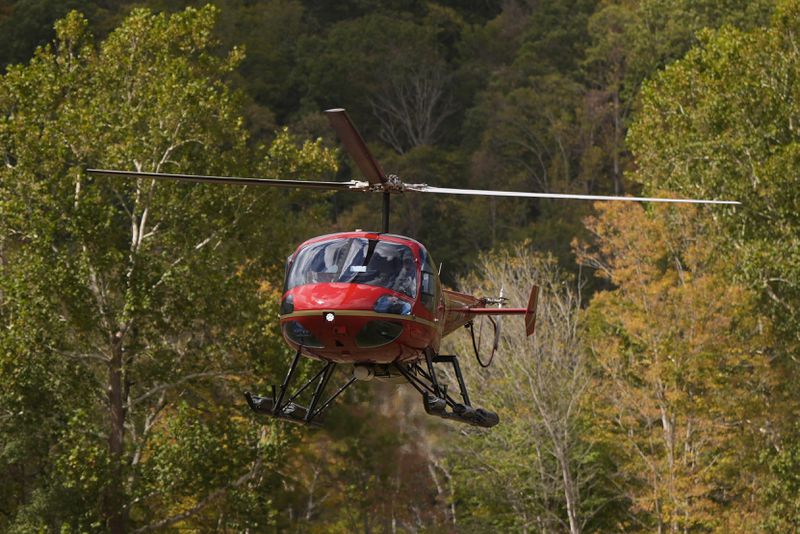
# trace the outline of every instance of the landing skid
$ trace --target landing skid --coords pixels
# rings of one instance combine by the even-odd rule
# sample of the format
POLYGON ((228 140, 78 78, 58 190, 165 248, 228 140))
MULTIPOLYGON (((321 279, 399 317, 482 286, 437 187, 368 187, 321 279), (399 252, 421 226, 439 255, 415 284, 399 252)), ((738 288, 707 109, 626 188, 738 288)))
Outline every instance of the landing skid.
MULTIPOLYGON (((391 364, 409 384, 422 394, 424 409, 428 414, 442 418, 485 428, 493 427, 499 423, 499 418, 496 413, 480 408, 474 408, 471 404, 457 357, 453 355, 435 355, 428 352, 425 359, 426 368, 415 362, 411 364, 399 363, 391 364), (462 403, 458 402, 450 395, 446 384, 440 384, 436 376, 434 366, 438 362, 452 365, 457 380, 462 403)), ((323 402, 324 392, 337 365, 333 362, 327 362, 316 374, 293 393, 289 395, 289 387, 296 373, 300 355, 299 350, 295 355, 285 378, 278 391, 273 384, 271 396, 259 396, 248 392, 244 394, 249 406, 254 412, 290 422, 320 426, 321 415, 345 389, 349 387, 357 378, 352 377, 323 402), (312 385, 316 384, 307 406, 296 402, 300 395, 312 385)))
POLYGON ((423 405, 426 412, 431 415, 485 428, 491 428, 499 423, 499 417, 496 413, 480 408, 474 408, 471 404, 457 357, 453 355, 434 355, 428 352, 425 360, 427 371, 417 363, 406 366, 402 364, 395 364, 396 368, 412 386, 420 392, 423 398, 423 405), (440 384, 436 376, 434 367, 435 363, 450 363, 454 370, 463 402, 458 402, 447 393, 447 384, 440 384))
POLYGON ((273 384, 271 396, 258 396, 246 391, 244 395, 252 411, 276 418, 302 424, 309 424, 320 427, 320 416, 333 402, 338 396, 354 382, 355 378, 349 380, 340 387, 326 400, 320 404, 327 385, 335 369, 337 364, 333 362, 326 362, 318 373, 306 382, 292 394, 287 397, 289 386, 295 374, 300 357, 300 350, 295 355, 285 379, 277 392, 273 384), (295 402, 302 393, 314 383, 316 385, 307 406, 295 402))

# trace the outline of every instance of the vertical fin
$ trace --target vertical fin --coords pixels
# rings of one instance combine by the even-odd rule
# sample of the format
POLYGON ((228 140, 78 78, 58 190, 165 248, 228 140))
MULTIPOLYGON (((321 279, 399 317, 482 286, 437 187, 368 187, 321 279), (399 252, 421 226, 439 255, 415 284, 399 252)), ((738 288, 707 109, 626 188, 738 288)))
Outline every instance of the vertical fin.
POLYGON ((533 286, 531 291, 526 313, 525 317, 526 335, 529 336, 533 335, 535 331, 536 321, 536 313, 538 302, 538 298, 539 286, 533 286))

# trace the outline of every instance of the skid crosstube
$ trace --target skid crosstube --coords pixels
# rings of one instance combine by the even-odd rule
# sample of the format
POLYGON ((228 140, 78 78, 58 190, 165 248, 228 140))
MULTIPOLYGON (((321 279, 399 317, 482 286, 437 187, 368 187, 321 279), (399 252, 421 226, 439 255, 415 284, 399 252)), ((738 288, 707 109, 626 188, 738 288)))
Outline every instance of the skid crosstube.
MULTIPOLYGON (((453 355, 436 355, 427 350, 425 357, 425 369, 417 362, 410 364, 393 364, 402 376, 422 395, 424 409, 428 414, 442 418, 485 428, 490 428, 500 423, 497 413, 481 408, 474 408, 471 404, 457 357, 453 355), (452 365, 458 384, 461 402, 456 401, 448 392, 447 384, 440 384, 435 372, 435 363, 443 363, 452 365)), ((311 378, 290 395, 288 391, 296 372, 300 356, 299 350, 295 355, 285 379, 277 391, 273 384, 271 396, 260 396, 248 392, 244 394, 249 406, 254 412, 290 422, 319 426, 321 413, 329 407, 337 397, 355 381, 355 377, 350 378, 326 400, 322 401, 325 390, 337 364, 329 361, 311 378), (304 391, 312 385, 316 384, 307 407, 295 402, 304 391)))
POLYGON ((244 394, 249 406, 254 412, 280 419, 302 424, 310 424, 316 426, 320 424, 319 418, 321 413, 329 407, 338 396, 354 382, 356 378, 351 378, 326 400, 321 402, 327 385, 336 367, 336 362, 327 362, 317 374, 307 381, 292 394, 287 397, 289 387, 295 374, 300 357, 300 350, 295 355, 285 378, 278 391, 273 384, 271 396, 261 396, 246 392, 244 394), (302 406, 294 401, 313 383, 317 383, 307 406, 302 406))
POLYGON ((424 410, 430 415, 485 428, 491 428, 499 423, 499 416, 494 412, 480 408, 474 408, 471 404, 463 378, 457 356, 451 355, 435 355, 426 351, 426 362, 427 371, 417 363, 407 365, 395 364, 396 368, 414 388, 422 394, 424 410), (463 402, 458 402, 448 393, 446 384, 440 384, 436 376, 434 367, 434 363, 448 363, 452 365, 457 379, 460 394, 463 402))

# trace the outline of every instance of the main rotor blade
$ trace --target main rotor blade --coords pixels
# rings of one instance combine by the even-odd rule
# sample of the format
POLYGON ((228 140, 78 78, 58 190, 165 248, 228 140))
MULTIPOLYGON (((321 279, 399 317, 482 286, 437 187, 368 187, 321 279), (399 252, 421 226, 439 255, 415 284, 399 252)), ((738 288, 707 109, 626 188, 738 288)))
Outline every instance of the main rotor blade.
POLYGON ((100 169, 86 169, 87 174, 96 175, 106 175, 132 177, 137 177, 194 182, 225 184, 266 186, 284 188, 300 188, 324 190, 348 190, 357 184, 353 181, 341 182, 267 179, 243 177, 229 177, 201 175, 146 172, 100 169))
POLYGON ((503 197, 533 198, 568 199, 645 202, 679 203, 740 205, 742 202, 726 200, 689 199, 671 198, 614 196, 598 195, 568 194, 524 192, 485 190, 461 189, 435 187, 422 184, 407 184, 405 190, 410 191, 429 193, 464 195, 473 195, 503 197))
POLYGON ((372 185, 384 183, 387 181, 386 175, 370 152, 365 142, 356 129, 346 112, 344 108, 335 108, 324 111, 328 117, 330 124, 337 134, 348 153, 349 153, 364 176, 372 185))

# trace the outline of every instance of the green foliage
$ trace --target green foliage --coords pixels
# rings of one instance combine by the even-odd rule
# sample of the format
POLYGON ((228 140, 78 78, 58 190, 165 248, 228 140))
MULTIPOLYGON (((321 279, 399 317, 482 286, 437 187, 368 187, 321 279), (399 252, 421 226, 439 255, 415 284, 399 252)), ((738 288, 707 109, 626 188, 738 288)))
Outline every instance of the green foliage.
MULTIPOLYGON (((742 201, 742 207, 718 212, 719 246, 736 254, 737 262, 731 272, 754 288, 761 298, 760 308, 770 315, 775 325, 778 348, 774 364, 783 376, 773 393, 775 403, 784 408, 771 413, 765 432, 775 450, 792 451, 791 432, 784 430, 793 424, 784 414, 794 410, 799 397, 791 384, 796 381, 800 299, 797 282, 800 277, 798 190, 794 176, 799 145, 795 128, 798 57, 795 40, 799 7, 796 1, 779 2, 770 27, 745 32, 731 28, 702 34, 702 43, 643 89, 643 111, 632 130, 630 139, 639 161, 638 179, 652 188, 666 187, 693 196, 725 196, 742 201)), ((792 474, 780 467, 791 461, 791 451, 776 456, 772 463, 772 488, 792 486, 792 474)), ((767 497, 766 502, 774 504, 770 525, 783 525, 793 513, 791 501, 767 497)))
MULTIPOLYGON (((701 30, 708 28, 719 28, 726 25, 744 29, 752 29, 767 24, 775 3, 771 0, 746 1, 742 0, 728 0, 724 2, 675 0, 666 1, 645 0, 637 4, 635 11, 636 21, 625 31, 631 52, 629 78, 629 84, 632 90, 636 90, 641 82, 652 75, 655 71, 679 59, 692 47, 699 44, 698 35, 701 30)), ((627 2, 618 2, 623 6, 627 2)))
POLYGON ((203 515, 223 501, 242 514, 228 514, 231 524, 258 526, 264 509, 258 502, 238 504, 237 490, 246 484, 259 492, 255 479, 276 456, 276 450, 257 446, 262 439, 238 403, 241 380, 253 382, 251 369, 275 371, 275 360, 257 363, 277 340, 264 327, 262 306, 276 297, 261 280, 268 275, 276 286, 284 256, 315 211, 295 212, 283 205, 306 202, 304 195, 136 181, 86 176, 81 169, 89 166, 271 176, 321 177, 335 170, 334 158, 317 143, 298 144, 283 130, 267 151, 249 151, 236 97, 225 80, 242 58, 238 49, 219 56, 213 32, 217 10, 210 7, 164 16, 137 9, 96 48, 83 18, 73 13, 56 25, 56 44, 40 49, 29 65, 11 67, 0 85, 0 137, 5 165, 0 173, 0 247, 3 263, 0 310, 6 326, 2 337, 4 406, 3 427, 3 473, 20 473, 19 482, 2 493, 17 529, 25 529, 29 518, 78 530, 117 530, 130 525, 169 525, 185 515, 203 525, 203 515), (264 224, 263 213, 285 211, 281 226, 264 224), (26 438, 39 442, 28 448, 26 438))
POLYGON ((761 290, 786 336, 797 341, 797 315, 799 292, 795 281, 800 278, 798 249, 797 189, 793 176, 798 144, 791 117, 798 113, 792 95, 797 90, 794 73, 798 66, 798 55, 794 44, 797 4, 783 1, 771 27, 747 33, 730 28, 704 35, 702 44, 648 85, 643 92, 643 111, 630 136, 639 164, 637 178, 652 188, 664 187, 695 196, 725 196, 743 201, 741 208, 721 211, 720 216, 728 245, 738 250, 742 275, 761 290))
POLYGON ((567 0, 559 2, 551 2, 532 5, 522 43, 516 55, 513 66, 514 75, 521 81, 549 74, 558 73, 568 76, 574 76, 577 72, 583 52, 588 43, 587 20, 595 7, 595 0, 567 0))
POLYGON ((399 17, 375 12, 359 18, 342 21, 330 28, 326 34, 321 36, 309 36, 302 45, 301 56, 303 63, 306 105, 313 104, 307 111, 315 113, 331 107, 346 107, 356 123, 362 126, 363 133, 370 139, 376 139, 379 132, 369 127, 376 122, 370 117, 371 109, 370 103, 383 92, 390 91, 393 85, 429 64, 442 64, 435 26, 418 23, 408 17, 399 17))
MULTIPOLYGON (((482 532, 488 530, 558 532, 605 531, 613 524, 619 511, 618 498, 609 486, 611 474, 604 449, 593 444, 594 422, 588 418, 589 361, 579 335, 580 298, 575 289, 575 280, 559 270, 553 259, 518 248, 483 256, 478 270, 461 284, 473 294, 498 295, 503 288, 513 307, 525 306, 532 285, 540 288, 535 335, 528 338, 515 316, 504 319, 499 349, 489 370, 479 368, 469 359, 474 349, 466 336, 453 340, 452 352, 464 356, 462 361, 474 404, 500 413, 501 424, 489 431, 481 429, 459 430, 460 437, 445 447, 446 467, 454 481, 455 515, 468 532, 482 532)), ((488 360, 493 331, 486 322, 475 319, 475 328, 483 360, 488 360)))
MULTIPOLYGON (((617 275, 591 282, 586 290, 608 289, 591 302, 581 340, 595 347, 591 401, 571 428, 577 444, 567 465, 585 476, 578 512, 586 531, 654 529, 659 520, 680 528, 785 531, 796 527, 796 391, 799 318, 795 117, 797 2, 650 0, 558 0, 547 2, 218 0, 214 9, 197 0, 120 2, 0 0, 0 155, 0 503, 0 530, 86 532, 141 528, 253 531, 551 530, 566 530, 566 495, 556 480, 558 465, 531 399, 522 399, 518 375, 476 374, 477 399, 498 403, 504 423, 490 434, 450 434, 415 419, 418 399, 378 389, 379 416, 361 406, 373 389, 358 389, 332 421, 332 433, 309 434, 258 423, 244 412, 239 391, 267 387, 283 369, 286 352, 276 322, 283 260, 297 241, 327 229, 377 228, 380 223, 376 199, 88 177, 85 167, 112 167, 305 179, 340 178, 358 178, 347 156, 324 148, 338 146, 319 110, 346 106, 387 172, 439 186, 602 193, 670 190, 685 196, 730 196, 746 202, 741 208, 704 210, 691 221, 713 219, 713 231, 659 211, 606 213, 584 228, 590 205, 397 195, 391 229, 428 245, 449 284, 475 269, 481 250, 507 251, 518 241, 554 255, 563 270, 576 272, 571 239, 612 243, 617 275), (695 425, 684 468, 668 469, 650 387, 658 379, 667 387, 678 428, 695 425), (676 483, 675 490, 650 491, 645 471, 676 483), (741 335, 766 313, 776 329, 741 335), (720 258, 691 263, 700 241, 720 258), (649 443, 647 468, 632 451, 649 443), (639 405, 616 402, 627 391, 639 405), (655 354, 673 354, 675 362, 655 361, 655 354), (614 407, 630 409, 614 423, 614 407), (121 428, 113 407, 124 409, 121 428)), ((494 263, 519 263, 497 251, 494 263)))
POLYGON ((798 438, 800 428, 796 423, 785 441, 785 446, 776 450, 772 449, 764 451, 763 455, 773 477, 766 489, 765 494, 770 514, 765 522, 766 530, 770 532, 784 532, 797 530, 800 525, 800 450, 798 438))
POLYGON ((221 10, 217 31, 227 48, 242 44, 247 53, 237 70, 237 80, 253 103, 246 110, 252 133, 261 138, 272 136, 276 120, 282 122, 299 107, 300 87, 301 80, 296 72, 298 45, 302 38, 311 31, 305 9, 302 3, 296 0, 279 0, 263 3, 244 2, 240 0, 228 0, 217 4, 221 10))
POLYGON ((53 26, 54 22, 74 9, 84 13, 91 19, 96 19, 101 8, 98 2, 87 0, 22 0, 0 2, 0 65, 22 63, 28 60, 36 47, 53 39, 54 35, 53 26))

